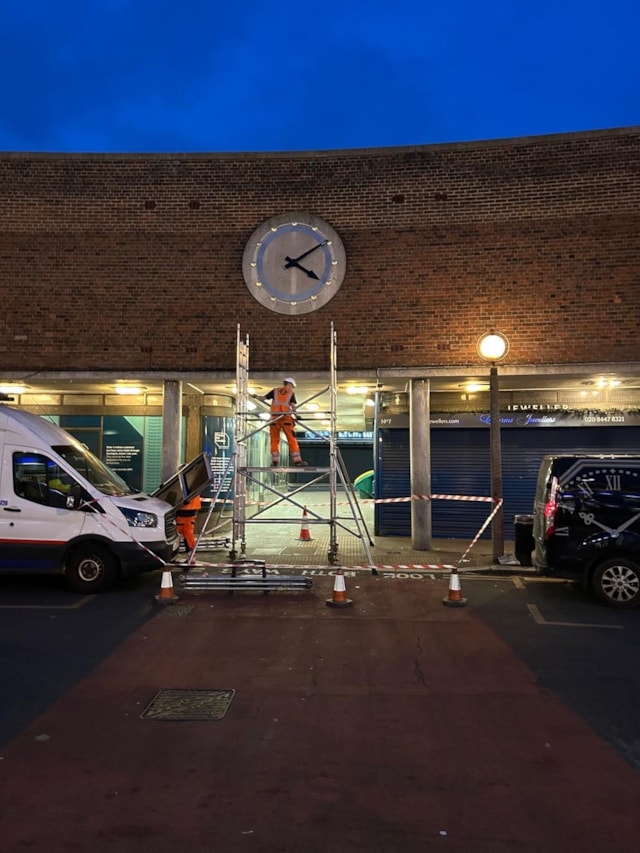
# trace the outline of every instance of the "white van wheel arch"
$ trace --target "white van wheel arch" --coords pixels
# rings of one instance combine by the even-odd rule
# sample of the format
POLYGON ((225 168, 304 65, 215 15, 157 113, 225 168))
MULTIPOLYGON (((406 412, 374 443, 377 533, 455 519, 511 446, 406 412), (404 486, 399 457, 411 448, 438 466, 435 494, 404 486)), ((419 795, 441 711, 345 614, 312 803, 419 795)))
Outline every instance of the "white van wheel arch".
POLYGON ((102 591, 112 585, 116 581, 118 574, 118 566, 116 558, 106 545, 93 542, 85 542, 74 546, 67 556, 65 562, 65 575, 68 585, 76 591, 87 593, 102 591))
POLYGON ((640 565, 634 560, 624 556, 608 558, 596 566, 592 573, 592 587, 598 598, 610 606, 617 608, 632 608, 640 605, 640 565))

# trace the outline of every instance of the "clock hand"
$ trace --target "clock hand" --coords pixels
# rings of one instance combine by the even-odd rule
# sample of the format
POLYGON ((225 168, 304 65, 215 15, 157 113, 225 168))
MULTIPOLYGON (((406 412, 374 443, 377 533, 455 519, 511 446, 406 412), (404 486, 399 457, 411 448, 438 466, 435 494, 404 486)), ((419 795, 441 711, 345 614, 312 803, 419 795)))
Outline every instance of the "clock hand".
POLYGON ((325 240, 313 246, 313 247, 294 259, 286 257, 287 264, 285 264, 285 268, 288 268, 293 265, 298 265, 295 263, 301 260, 314 251, 318 248, 325 245, 329 242, 327 238, 325 240))
POLYGON ((299 263, 298 263, 297 259, 292 259, 286 255, 285 260, 288 262, 285 264, 285 268, 296 267, 306 274, 309 277, 314 279, 319 280, 318 276, 313 271, 306 268, 299 263))

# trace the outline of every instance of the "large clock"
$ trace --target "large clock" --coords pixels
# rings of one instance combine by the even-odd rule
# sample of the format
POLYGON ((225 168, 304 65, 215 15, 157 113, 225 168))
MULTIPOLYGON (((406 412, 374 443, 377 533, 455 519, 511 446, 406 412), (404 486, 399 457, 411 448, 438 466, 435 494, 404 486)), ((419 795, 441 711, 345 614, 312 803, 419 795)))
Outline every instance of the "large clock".
POLYGON ((272 217, 256 228, 247 243, 243 258, 243 275, 248 288, 257 301, 269 309, 282 314, 297 315, 311 312, 325 305, 337 292, 343 281, 346 269, 346 255, 342 241, 336 231, 327 223, 318 217, 305 213, 292 213, 272 217))

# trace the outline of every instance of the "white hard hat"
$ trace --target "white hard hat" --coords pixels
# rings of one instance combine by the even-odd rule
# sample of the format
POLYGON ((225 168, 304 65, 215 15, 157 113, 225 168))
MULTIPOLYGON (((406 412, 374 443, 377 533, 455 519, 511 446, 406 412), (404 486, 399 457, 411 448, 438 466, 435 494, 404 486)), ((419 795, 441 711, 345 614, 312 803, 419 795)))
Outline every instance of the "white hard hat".
POLYGON ((288 383, 292 385, 295 389, 296 383, 293 377, 286 377, 283 381, 284 383, 288 383))

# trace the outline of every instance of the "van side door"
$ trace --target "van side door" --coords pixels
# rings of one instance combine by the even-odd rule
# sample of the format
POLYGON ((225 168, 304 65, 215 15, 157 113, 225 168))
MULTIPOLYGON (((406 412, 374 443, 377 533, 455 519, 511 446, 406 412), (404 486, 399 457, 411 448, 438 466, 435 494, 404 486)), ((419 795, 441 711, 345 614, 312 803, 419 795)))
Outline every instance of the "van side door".
POLYGON ((42 452, 6 447, 0 511, 0 571, 53 572, 60 570, 63 554, 68 542, 80 534, 85 524, 86 514, 80 510, 82 491, 80 484, 51 458, 42 452))

